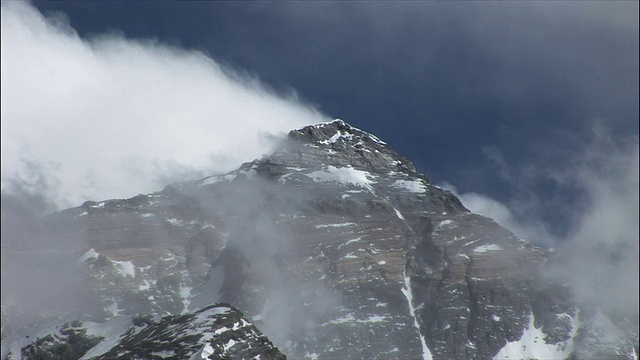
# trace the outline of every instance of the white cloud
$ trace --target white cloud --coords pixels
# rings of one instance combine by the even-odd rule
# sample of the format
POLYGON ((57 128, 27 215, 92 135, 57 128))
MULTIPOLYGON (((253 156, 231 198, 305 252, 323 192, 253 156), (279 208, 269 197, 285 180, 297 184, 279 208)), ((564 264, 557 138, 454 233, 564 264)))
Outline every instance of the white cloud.
POLYGON ((18 183, 33 192, 45 191, 36 180, 41 174, 48 180, 49 194, 58 206, 77 205, 85 200, 130 196, 160 189, 167 183, 229 170, 268 151, 274 138, 293 128, 326 120, 324 116, 296 100, 294 96, 278 96, 251 77, 234 74, 199 52, 182 50, 151 41, 130 40, 116 35, 106 35, 89 40, 82 39, 60 18, 45 18, 31 6, 22 2, 2 2, 1 26, 2 190, 7 193, 18 183))

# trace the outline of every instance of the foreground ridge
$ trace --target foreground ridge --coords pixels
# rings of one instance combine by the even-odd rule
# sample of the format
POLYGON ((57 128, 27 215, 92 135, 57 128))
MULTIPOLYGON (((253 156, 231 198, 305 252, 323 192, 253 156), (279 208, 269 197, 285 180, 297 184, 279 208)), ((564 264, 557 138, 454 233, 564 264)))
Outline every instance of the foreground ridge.
POLYGON ((103 359, 147 359, 152 358, 175 359, 246 359, 253 358, 282 360, 286 357, 254 326, 246 320, 241 312, 227 304, 214 304, 190 313, 162 317, 157 320, 150 316, 124 317, 115 318, 106 323, 102 323, 75 321, 51 327, 49 331, 41 332, 39 338, 30 340, 23 337, 21 345, 16 339, 7 354, 3 354, 3 359, 43 359, 78 358, 98 360, 103 359))

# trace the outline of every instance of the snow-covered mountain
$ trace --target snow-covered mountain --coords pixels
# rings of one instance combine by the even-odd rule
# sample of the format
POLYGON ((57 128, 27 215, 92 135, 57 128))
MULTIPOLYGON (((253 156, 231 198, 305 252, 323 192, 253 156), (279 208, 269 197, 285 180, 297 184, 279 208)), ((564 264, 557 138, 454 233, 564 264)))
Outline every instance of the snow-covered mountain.
MULTIPOLYGON (((213 303, 226 302, 240 309, 248 318, 241 323, 253 323, 285 354, 295 359, 409 359, 634 358, 638 352, 638 320, 601 310, 576 306, 567 287, 541 278, 538 272, 553 257, 544 250, 520 239, 490 219, 469 212, 455 196, 415 170, 411 163, 376 137, 338 120, 291 131, 278 150, 226 174, 167 186, 163 191, 130 199, 93 202, 52 215, 46 220, 57 238, 64 238, 69 266, 86 276, 86 295, 89 305, 56 316, 108 325, 125 316, 196 316, 213 303)), ((19 299, 3 293, 3 357, 18 344, 22 350, 29 342, 16 342, 15 334, 24 334, 25 318, 19 299)), ((161 338, 141 338, 143 331, 137 329, 118 339, 108 354, 134 358, 133 354, 119 352, 127 346, 147 341, 144 348, 155 349, 161 338)), ((3 245, 3 273, 28 253, 3 245)), ((153 356, 172 355, 166 346, 153 356)), ((209 328, 207 341, 220 342, 209 328)), ((172 321, 163 319, 146 329, 172 321)), ((178 329, 175 336, 189 336, 178 329)), ((95 348, 106 348, 103 340, 95 348)), ((201 356, 205 345, 198 343, 201 356)), ((86 358, 96 349, 88 348, 86 358)))

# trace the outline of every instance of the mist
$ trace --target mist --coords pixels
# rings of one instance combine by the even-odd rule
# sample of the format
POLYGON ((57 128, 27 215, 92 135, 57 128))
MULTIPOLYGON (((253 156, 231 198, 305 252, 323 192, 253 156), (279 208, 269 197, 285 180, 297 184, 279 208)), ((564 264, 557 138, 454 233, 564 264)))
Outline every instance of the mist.
POLYGON ((583 158, 575 173, 561 173, 560 179, 577 181, 583 184, 588 194, 588 205, 580 218, 576 221, 577 225, 565 241, 559 245, 559 258, 547 272, 547 276, 556 277, 568 282, 572 287, 579 303, 592 304, 608 310, 617 310, 638 317, 639 267, 639 236, 638 223, 639 213, 638 142, 637 138, 627 143, 614 143, 605 134, 598 134, 593 147, 587 148, 583 158))
MULTIPOLYGON (((7 306, 9 326, 15 329, 48 316, 85 313, 90 317, 99 303, 78 258, 88 247, 83 241, 71 241, 64 235, 72 231, 63 224, 52 224, 43 216, 91 200, 125 198, 162 189, 169 183, 191 180, 229 171, 272 150, 290 129, 328 119, 312 107, 303 103, 294 91, 280 92, 262 83, 257 76, 220 65, 203 52, 172 47, 151 39, 129 39, 118 33, 103 34, 89 38, 80 38, 63 14, 43 16, 27 2, 2 2, 1 21, 2 250, 2 289, 3 317, 7 306), (13 313, 16 304, 21 313, 13 313)), ((167 233, 157 233, 158 244, 171 236, 167 233)))
POLYGON ((446 182, 441 185, 454 192, 471 211, 492 218, 521 237, 546 248, 555 248, 556 252, 542 275, 552 281, 569 284, 578 303, 611 311, 619 311, 631 316, 638 316, 639 268, 638 264, 639 250, 638 218, 639 214, 639 168, 638 135, 614 136, 607 124, 597 120, 580 134, 567 135, 567 141, 571 143, 571 151, 553 154, 555 161, 545 165, 531 164, 520 167, 513 167, 501 162, 498 148, 485 153, 494 158, 504 178, 520 191, 512 195, 509 202, 502 203, 483 194, 473 193, 457 194, 456 187, 446 182), (564 234, 554 233, 542 210, 550 202, 570 221, 564 234), (550 183, 548 196, 536 195, 531 189, 532 185, 541 182, 550 183), (574 190, 578 195, 568 196, 556 192, 574 190))
POLYGON ((223 185, 212 191, 184 187, 176 190, 184 197, 198 199, 202 210, 213 217, 224 214, 228 217, 225 249, 208 271, 203 289, 194 300, 192 307, 202 306, 215 301, 229 302, 242 309, 246 315, 255 320, 256 324, 279 348, 304 355, 305 349, 292 347, 292 343, 315 343, 318 335, 314 329, 321 322, 317 320, 342 304, 342 295, 333 289, 326 288, 322 281, 305 279, 297 274, 292 274, 290 270, 302 260, 295 256, 296 241, 277 224, 284 220, 279 214, 298 214, 312 211, 308 189, 284 185, 256 177, 249 180, 235 178, 235 184, 227 188, 223 185), (253 288, 253 301, 248 301, 242 291, 243 287, 253 288))
POLYGON ((33 194, 44 194, 57 209, 78 205, 87 200, 128 197, 159 189, 169 183, 228 171, 269 151, 277 139, 293 128, 326 120, 325 116, 299 100, 295 91, 277 92, 264 84, 254 75, 219 65, 203 52, 167 46, 153 39, 129 39, 118 33, 102 34, 88 39, 80 38, 63 14, 44 16, 26 2, 2 2, 1 64, 2 152, 2 193, 16 192, 16 186, 33 194), (38 182, 39 174, 46 174, 47 187, 38 182))

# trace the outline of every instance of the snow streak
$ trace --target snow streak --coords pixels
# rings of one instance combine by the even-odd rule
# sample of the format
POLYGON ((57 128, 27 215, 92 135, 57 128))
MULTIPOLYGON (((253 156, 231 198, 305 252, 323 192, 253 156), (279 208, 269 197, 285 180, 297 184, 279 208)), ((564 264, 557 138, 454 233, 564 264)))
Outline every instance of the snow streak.
POLYGON ((433 360, 432 355, 426 344, 425 340, 421 333, 419 324, 417 318, 415 314, 415 308, 413 303, 413 299, 410 282, 410 278, 406 274, 406 269, 404 275, 404 285, 401 290, 407 300, 410 314, 414 321, 414 325, 417 330, 418 336, 420 340, 422 348, 422 360, 433 360))

